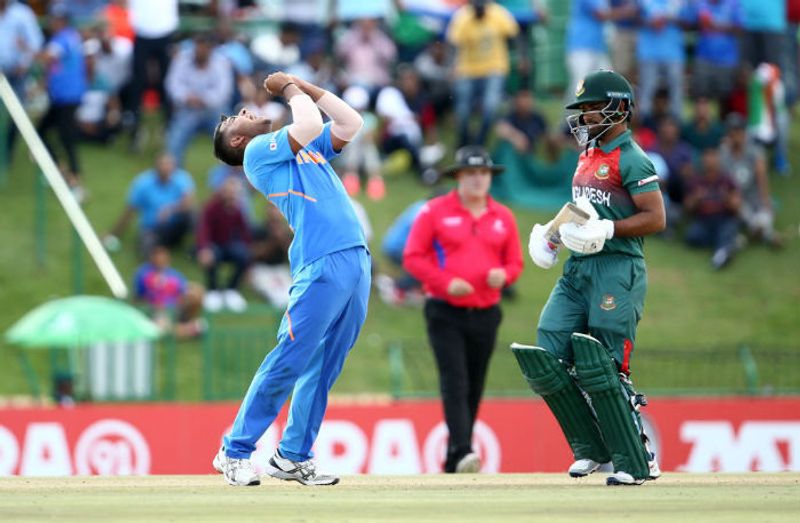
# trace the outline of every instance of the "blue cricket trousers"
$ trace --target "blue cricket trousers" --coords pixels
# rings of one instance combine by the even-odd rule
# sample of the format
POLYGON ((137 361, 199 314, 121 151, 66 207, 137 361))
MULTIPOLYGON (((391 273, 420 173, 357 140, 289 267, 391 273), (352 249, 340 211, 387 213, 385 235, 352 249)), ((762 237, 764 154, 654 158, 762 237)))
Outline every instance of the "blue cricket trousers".
POLYGON ((290 291, 290 301, 278 332, 277 345, 266 357, 256 373, 241 405, 230 433, 224 439, 227 456, 247 459, 255 449, 257 442, 276 417, 291 391, 292 397, 287 425, 279 445, 281 455, 293 461, 304 461, 312 457, 311 448, 317 436, 327 405, 329 391, 339 375, 347 355, 355 343, 366 317, 371 281, 371 256, 364 247, 356 247, 326 255, 302 268, 296 275, 290 291))

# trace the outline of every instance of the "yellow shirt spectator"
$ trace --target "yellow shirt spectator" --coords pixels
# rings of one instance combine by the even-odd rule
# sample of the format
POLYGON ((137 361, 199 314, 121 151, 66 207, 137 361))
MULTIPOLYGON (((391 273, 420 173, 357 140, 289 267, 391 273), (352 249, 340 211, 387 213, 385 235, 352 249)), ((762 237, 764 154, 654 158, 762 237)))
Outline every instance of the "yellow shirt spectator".
POLYGON ((509 70, 508 39, 517 35, 519 28, 511 13, 503 7, 494 3, 486 3, 484 17, 476 18, 475 8, 471 5, 464 6, 455 13, 448 27, 447 40, 457 48, 456 71, 457 75, 465 77, 481 77, 499 74, 506 75, 509 70))

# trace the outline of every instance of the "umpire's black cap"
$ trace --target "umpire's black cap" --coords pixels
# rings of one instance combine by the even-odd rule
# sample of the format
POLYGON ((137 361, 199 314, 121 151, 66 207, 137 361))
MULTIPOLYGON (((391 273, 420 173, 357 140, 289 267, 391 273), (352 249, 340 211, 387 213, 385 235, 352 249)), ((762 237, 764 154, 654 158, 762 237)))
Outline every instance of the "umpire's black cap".
POLYGON ((454 176, 459 170, 470 168, 486 168, 490 169, 493 175, 502 173, 506 168, 500 164, 495 166, 489 154, 483 147, 475 145, 467 145, 458 149, 455 154, 455 164, 448 167, 443 171, 443 175, 448 176, 454 176))

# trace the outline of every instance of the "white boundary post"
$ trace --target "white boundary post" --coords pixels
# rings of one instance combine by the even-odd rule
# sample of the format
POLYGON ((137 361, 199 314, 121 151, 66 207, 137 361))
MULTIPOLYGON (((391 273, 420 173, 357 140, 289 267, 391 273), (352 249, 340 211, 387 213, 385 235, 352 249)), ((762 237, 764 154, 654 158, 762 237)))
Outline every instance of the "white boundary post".
POLYGON ((62 176, 11 87, 5 75, 0 72, 0 96, 22 136, 27 144, 34 158, 41 169, 71 223, 76 230, 113 294, 116 298, 123 299, 127 297, 128 291, 127 287, 119 273, 86 217, 83 211, 77 203, 62 176))

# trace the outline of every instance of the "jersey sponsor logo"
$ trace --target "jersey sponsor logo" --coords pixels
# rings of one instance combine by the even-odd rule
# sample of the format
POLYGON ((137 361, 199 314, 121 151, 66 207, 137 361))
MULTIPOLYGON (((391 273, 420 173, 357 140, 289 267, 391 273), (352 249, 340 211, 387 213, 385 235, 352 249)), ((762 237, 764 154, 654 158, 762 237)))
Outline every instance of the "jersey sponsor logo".
POLYGON ((577 201, 578 198, 585 197, 591 202, 597 204, 609 207, 611 206, 611 192, 602 190, 594 187, 578 186, 573 186, 573 201, 577 201))
POLYGON ((594 173, 595 178, 600 180, 604 180, 608 178, 610 174, 610 168, 608 164, 602 163, 594 173))
POLYGON ((442 223, 446 226, 451 227, 456 227, 462 224, 462 217, 458 216, 448 216, 450 217, 445 217, 442 219, 442 223))
POLYGON ((269 150, 271 151, 275 151, 277 148, 277 142, 273 142, 275 141, 269 143, 269 150))
POLYGON ((630 93, 621 91, 607 91, 605 95, 609 98, 617 98, 630 99, 631 95, 630 93))
POLYGON ((606 311, 610 311, 615 309, 617 305, 616 304, 614 296, 609 294, 604 295, 601 303, 600 308, 606 311))
POLYGON ((301 165, 306 163, 323 164, 327 163, 324 157, 319 153, 315 151, 308 150, 300 150, 296 155, 296 162, 301 165))
POLYGON ((506 232, 505 225, 502 220, 503 219, 497 218, 494 222, 493 227, 495 231, 496 232, 502 234, 506 232))

